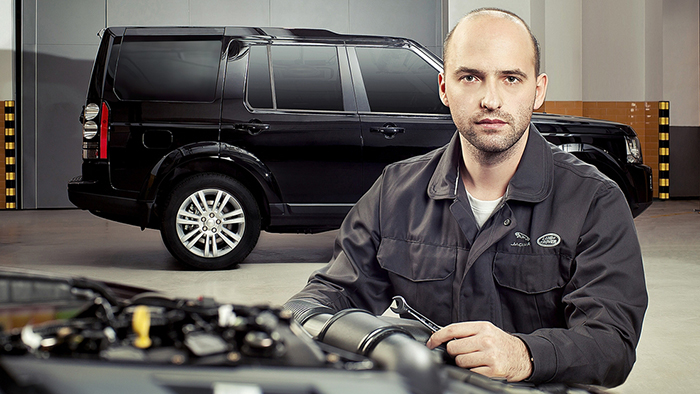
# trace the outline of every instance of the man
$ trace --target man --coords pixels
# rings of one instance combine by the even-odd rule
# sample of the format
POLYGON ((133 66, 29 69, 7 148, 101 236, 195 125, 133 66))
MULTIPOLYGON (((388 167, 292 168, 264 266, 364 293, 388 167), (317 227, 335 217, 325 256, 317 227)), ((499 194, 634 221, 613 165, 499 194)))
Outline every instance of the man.
POLYGON ((479 9, 467 15, 449 34, 445 44, 444 72, 439 76, 440 98, 450 108, 458 132, 450 143, 437 151, 388 166, 374 185, 352 210, 341 227, 330 264, 312 275, 306 287, 286 304, 293 310, 334 311, 346 308, 363 308, 381 315, 395 294, 401 295, 416 309, 445 328, 433 334, 426 345, 432 348, 444 343, 457 365, 491 377, 512 381, 584 383, 614 386, 623 383, 632 368, 647 300, 640 249, 630 211, 618 186, 589 165, 547 143, 529 122, 533 111, 544 103, 548 76, 539 73, 539 48, 527 25, 516 15, 497 9, 479 9))

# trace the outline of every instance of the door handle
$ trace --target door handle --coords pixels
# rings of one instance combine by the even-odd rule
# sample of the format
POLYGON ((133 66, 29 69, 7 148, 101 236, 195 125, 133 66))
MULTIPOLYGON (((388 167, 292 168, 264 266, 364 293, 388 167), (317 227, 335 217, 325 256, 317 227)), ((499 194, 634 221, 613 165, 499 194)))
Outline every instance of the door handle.
POLYGON ((233 125, 234 130, 239 131, 244 131, 248 132, 251 136, 257 135, 269 129, 271 125, 262 123, 254 122, 249 122, 247 123, 237 123, 233 125))
POLYGON ((398 127, 393 124, 386 124, 381 127, 371 127, 369 132, 382 133, 386 139, 393 139, 397 134, 406 132, 403 127, 398 127))

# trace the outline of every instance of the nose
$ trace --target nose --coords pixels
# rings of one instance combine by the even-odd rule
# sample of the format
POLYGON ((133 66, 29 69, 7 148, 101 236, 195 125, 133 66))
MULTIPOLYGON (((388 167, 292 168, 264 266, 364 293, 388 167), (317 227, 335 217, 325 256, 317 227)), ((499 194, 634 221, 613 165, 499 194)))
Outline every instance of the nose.
POLYGON ((501 108, 502 104, 502 100, 501 93, 497 85, 497 81, 489 81, 482 85, 482 96, 480 104, 483 109, 491 110, 495 110, 501 108))

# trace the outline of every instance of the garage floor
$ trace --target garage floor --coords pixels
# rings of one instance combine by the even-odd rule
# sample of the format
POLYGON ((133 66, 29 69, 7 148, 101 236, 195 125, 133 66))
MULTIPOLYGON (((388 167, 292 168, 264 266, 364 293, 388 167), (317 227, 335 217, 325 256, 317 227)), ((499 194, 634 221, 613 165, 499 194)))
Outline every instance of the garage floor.
MULTIPOLYGON (((26 211, 0 211, 0 267, 6 267, 79 276, 149 288, 177 297, 211 296, 218 301, 244 304, 261 303, 281 304, 304 285, 309 274, 329 260, 336 231, 312 235, 284 235, 263 233, 257 247, 239 268, 225 271, 201 272, 184 269, 168 253, 163 245, 158 232, 107 221, 78 210, 30 210, 26 211)), ((666 393, 697 392, 700 384, 700 250, 700 215, 694 211, 700 207, 697 200, 655 201, 648 210, 635 220, 643 251, 650 302, 638 351, 638 360, 627 382, 609 393, 666 393)))

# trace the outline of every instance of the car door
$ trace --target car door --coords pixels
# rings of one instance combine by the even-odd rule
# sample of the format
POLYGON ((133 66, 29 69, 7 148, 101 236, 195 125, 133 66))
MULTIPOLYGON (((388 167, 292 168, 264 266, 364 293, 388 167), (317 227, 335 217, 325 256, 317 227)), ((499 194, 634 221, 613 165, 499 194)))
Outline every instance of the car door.
POLYGON ((416 48, 407 45, 403 47, 361 46, 349 47, 348 51, 357 99, 358 112, 360 117, 363 141, 362 153, 363 167, 363 187, 369 188, 387 164, 431 151, 448 143, 456 130, 448 110, 439 99, 438 79, 439 65, 416 48))
POLYGON ((284 211, 296 215, 312 214, 345 215, 362 193, 359 186, 361 175, 361 141, 358 116, 356 111, 344 46, 328 45, 310 45, 284 42, 268 44, 250 45, 241 50, 242 55, 228 61, 227 74, 240 73, 243 66, 247 71, 246 83, 235 82, 231 75, 227 76, 223 109, 221 141, 249 151, 269 168, 279 189, 280 201, 271 204, 281 203, 284 211))

